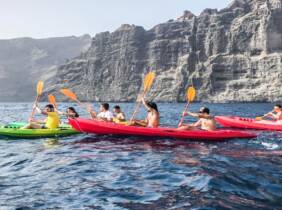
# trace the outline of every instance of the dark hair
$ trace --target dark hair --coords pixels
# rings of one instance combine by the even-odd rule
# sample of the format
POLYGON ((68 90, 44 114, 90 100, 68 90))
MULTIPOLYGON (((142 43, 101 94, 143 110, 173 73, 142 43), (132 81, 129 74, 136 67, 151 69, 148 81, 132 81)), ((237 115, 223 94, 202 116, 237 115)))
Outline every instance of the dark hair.
POLYGON ((47 108, 49 108, 51 112, 54 112, 54 106, 52 104, 48 104, 44 107, 47 108))
POLYGON ((67 109, 71 110, 74 114, 74 116, 72 117, 78 118, 79 116, 79 115, 76 111, 74 107, 68 107, 67 109))
POLYGON ((151 108, 158 112, 159 112, 158 109, 157 104, 155 102, 147 101, 146 104, 151 108))
POLYGON ((113 107, 115 108, 113 109, 117 109, 120 110, 121 109, 119 105, 117 105, 113 107))
POLYGON ((281 104, 276 104, 275 106, 281 109, 282 108, 281 104))
POLYGON ((100 105, 106 110, 109 110, 109 104, 108 103, 104 103, 100 105))
POLYGON ((203 113, 210 114, 210 112, 209 108, 205 107, 203 107, 200 109, 200 113, 203 113))

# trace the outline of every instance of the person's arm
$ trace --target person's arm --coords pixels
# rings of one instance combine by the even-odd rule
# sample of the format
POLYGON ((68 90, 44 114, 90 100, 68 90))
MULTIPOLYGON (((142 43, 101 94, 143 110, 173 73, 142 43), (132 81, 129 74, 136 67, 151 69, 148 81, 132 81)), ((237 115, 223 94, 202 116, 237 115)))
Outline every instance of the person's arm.
POLYGON ((266 114, 262 117, 267 117, 273 119, 275 119, 275 114, 272 112, 270 112, 266 114))
POLYGON ((200 127, 202 123, 202 120, 201 119, 199 120, 193 124, 193 126, 198 127, 200 127))
POLYGON ((114 115, 110 112, 108 112, 108 117, 107 115, 106 121, 113 122, 114 115))
POLYGON ((45 111, 40 109, 40 107, 36 104, 35 108, 36 110, 39 114, 47 115, 49 114, 45 111))
POLYGON ((124 113, 122 111, 119 115, 118 119, 124 121, 126 118, 124 113))
POLYGON ((29 122, 31 123, 35 123, 44 124, 45 122, 45 120, 40 120, 30 119, 29 122))
POLYGON ((141 99, 141 100, 145 108, 149 111, 153 111, 153 109, 147 105, 147 104, 145 100, 143 96, 141 99))
POLYGON ((55 112, 57 112, 59 116, 60 115, 66 115, 67 117, 67 113, 65 112, 60 111, 56 108, 58 107, 54 107, 55 112))
POLYGON ((281 115, 282 113, 276 113, 278 114, 272 113, 272 117, 274 120, 278 120, 281 119, 281 115))
POLYGON ((97 118, 97 113, 95 111, 91 111, 89 112, 91 116, 93 119, 97 118))
POLYGON ((93 119, 97 118, 97 113, 96 112, 92 110, 91 106, 88 106, 87 110, 88 108, 88 111, 93 119))
POLYGON ((197 113, 187 112, 187 115, 189 115, 193 117, 198 118, 200 117, 200 114, 197 113))

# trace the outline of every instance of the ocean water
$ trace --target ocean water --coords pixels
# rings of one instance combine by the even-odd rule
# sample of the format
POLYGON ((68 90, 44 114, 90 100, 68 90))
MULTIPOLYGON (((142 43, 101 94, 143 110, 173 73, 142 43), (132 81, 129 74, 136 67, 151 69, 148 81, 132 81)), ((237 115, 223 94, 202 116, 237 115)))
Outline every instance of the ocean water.
MULTIPOLYGON (((282 132, 260 132, 256 139, 246 140, 235 139, 230 141, 212 143, 180 140, 136 137, 97 136, 84 134, 56 139, 39 139, 33 140, 0 138, 0 210, 56 209, 182 209, 282 209, 282 132)), ((214 115, 237 115, 249 117, 259 116, 272 109, 273 104, 267 103, 205 104, 196 103, 191 105, 191 111, 197 111, 201 105, 209 106, 214 115)), ((9 122, 26 120, 30 114, 31 104, 19 103, 1 103, 0 108, 0 122, 4 124, 9 122)), ((163 103, 158 105, 161 113, 161 124, 169 126, 176 126, 185 104, 163 103)), ((69 106, 75 106, 82 116, 88 117, 86 111, 73 104, 60 104, 62 110, 69 106)), ((126 103, 120 104, 126 113, 132 113, 135 104, 126 103)), ((142 110, 138 117, 144 117, 146 113, 142 110)), ((194 121, 189 116, 186 121, 194 121)))

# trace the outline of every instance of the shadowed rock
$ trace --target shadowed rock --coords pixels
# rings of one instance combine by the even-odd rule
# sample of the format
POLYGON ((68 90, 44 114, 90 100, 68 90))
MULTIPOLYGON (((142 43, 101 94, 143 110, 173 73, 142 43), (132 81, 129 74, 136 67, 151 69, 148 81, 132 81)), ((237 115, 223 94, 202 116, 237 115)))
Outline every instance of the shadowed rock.
POLYGON ((89 100, 98 99, 102 101, 134 101, 142 85, 142 79, 148 70, 156 71, 157 77, 150 93, 157 101, 184 101, 187 86, 193 84, 197 90, 197 100, 220 102, 243 101, 273 101, 282 99, 281 79, 282 69, 282 13, 281 0, 236 0, 227 7, 219 11, 212 9, 206 9, 197 17, 187 10, 182 17, 158 25, 147 31, 141 27, 132 25, 124 25, 112 33, 107 32, 98 34, 93 38, 90 48, 80 56, 54 69, 54 75, 48 77, 49 91, 55 91, 62 87, 67 87, 76 92, 81 100, 89 100))

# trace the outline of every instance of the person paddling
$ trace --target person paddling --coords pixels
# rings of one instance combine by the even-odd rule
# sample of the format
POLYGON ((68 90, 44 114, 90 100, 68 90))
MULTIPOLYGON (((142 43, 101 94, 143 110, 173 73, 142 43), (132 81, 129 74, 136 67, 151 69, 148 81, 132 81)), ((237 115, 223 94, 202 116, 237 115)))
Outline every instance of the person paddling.
POLYGON ((282 123, 282 108, 281 104, 276 104, 271 112, 268 113, 263 116, 263 118, 270 118, 274 120, 276 120, 276 122, 282 123))
POLYGON ((190 124, 179 124, 178 130, 198 130, 198 129, 210 131, 216 130, 216 123, 214 119, 210 114, 210 110, 209 109, 205 107, 201 107, 198 113, 186 112, 183 113, 183 116, 185 116, 189 115, 193 117, 199 118, 199 119, 196 123, 190 124))
POLYGON ((146 116, 145 120, 132 120, 134 121, 130 124, 132 125, 143 126, 145 127, 156 128, 159 126, 159 119, 160 117, 157 105, 155 102, 147 101, 145 101, 144 97, 140 97, 142 98, 139 98, 139 102, 141 100, 142 103, 148 112, 147 116, 146 116))
POLYGON ((115 105, 117 106, 114 106, 113 113, 114 111, 114 122, 118 123, 121 122, 125 122, 126 120, 125 114, 123 113, 119 105, 115 105))
POLYGON ((100 105, 100 112, 98 114, 94 111, 93 111, 91 107, 88 107, 88 110, 91 115, 93 119, 98 119, 100 120, 112 122, 114 117, 112 113, 112 112, 109 111, 109 105, 108 103, 104 103, 100 105))
POLYGON ((55 108, 55 111, 60 115, 64 115, 71 118, 78 118, 79 116, 79 115, 75 109, 74 107, 68 107, 66 110, 66 112, 63 112, 56 109, 58 108, 55 108))
POLYGON ((24 129, 55 129, 59 126, 60 122, 60 119, 58 114, 55 110, 53 105, 51 104, 46 105, 44 109, 42 110, 39 108, 37 104, 34 107, 35 110, 39 113, 43 115, 45 115, 48 117, 44 120, 39 120, 29 119, 29 124, 21 128, 24 129))

